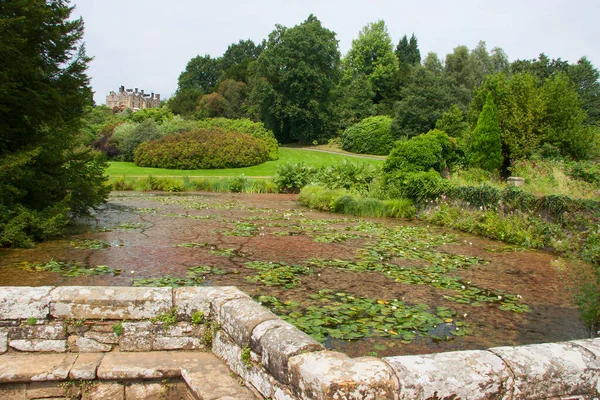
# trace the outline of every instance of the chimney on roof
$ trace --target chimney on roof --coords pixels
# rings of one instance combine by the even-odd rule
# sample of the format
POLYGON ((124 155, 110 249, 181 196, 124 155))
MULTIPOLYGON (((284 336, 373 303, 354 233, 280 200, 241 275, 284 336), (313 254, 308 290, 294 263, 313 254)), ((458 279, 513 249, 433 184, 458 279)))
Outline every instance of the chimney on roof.
POLYGON ((135 88, 135 93, 138 93, 138 88, 135 88))
POLYGON ((120 85, 119 92, 122 93, 125 91, 125 87, 122 85, 121 87, 120 85))
POLYGON ((141 93, 141 95, 144 96, 144 91, 142 88, 141 93))

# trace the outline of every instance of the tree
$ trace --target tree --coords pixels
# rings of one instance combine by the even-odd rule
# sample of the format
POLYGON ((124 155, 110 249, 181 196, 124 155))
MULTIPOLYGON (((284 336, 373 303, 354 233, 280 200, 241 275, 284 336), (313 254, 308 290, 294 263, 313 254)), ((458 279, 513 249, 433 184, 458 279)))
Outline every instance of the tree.
POLYGON ((451 88, 445 75, 440 73, 433 72, 428 69, 419 66, 415 70, 411 83, 405 88, 403 88, 401 94, 402 100, 396 103, 395 110, 395 114, 391 130, 393 138, 397 140, 402 138, 407 139, 432 130, 443 112, 456 102, 451 92, 451 88))
POLYGON ((393 45, 384 21, 380 21, 366 25, 361 31, 358 38, 353 40, 351 48, 343 60, 344 80, 349 82, 359 76, 364 75, 367 79, 374 94, 373 101, 376 105, 385 99, 389 99, 394 97, 395 80, 397 79, 398 69, 398 60, 394 53, 393 45))
POLYGON ((501 136, 501 132, 498 121, 498 113, 491 93, 488 93, 485 104, 478 118, 477 124, 470 137, 468 149, 468 159, 470 165, 492 172, 498 170, 503 164, 501 136))
POLYGON ((15 246, 32 245, 32 240, 43 239, 59 232, 68 221, 70 215, 83 215, 89 212, 89 208, 105 201, 108 192, 103 175, 103 163, 94 159, 89 150, 78 150, 77 136, 86 107, 92 104, 89 81, 86 72, 89 60, 81 43, 84 28, 82 19, 69 20, 73 9, 67 0, 16 0, 0 3, 0 246, 15 246))
POLYGON ((292 28, 278 26, 270 35, 265 48, 255 64, 255 80, 252 98, 259 108, 259 112, 266 127, 272 130, 279 141, 285 143, 296 141, 303 143, 330 138, 335 132, 338 118, 334 115, 333 90, 339 79, 340 55, 335 33, 323 27, 315 16, 311 15, 302 23, 292 28))
POLYGON ((181 73, 178 79, 178 90, 197 89, 201 91, 205 94, 211 93, 216 86, 221 76, 222 72, 219 59, 211 58, 209 54, 204 56, 197 56, 191 59, 186 66, 185 70, 181 73))
POLYGON ((582 108, 587 114, 585 122, 589 125, 596 125, 600 120, 600 73, 586 57, 582 57, 575 65, 570 65, 567 69, 567 74, 571 82, 574 84, 580 99, 582 108))
POLYGON ((221 79, 226 80, 230 79, 247 83, 249 79, 249 72, 250 64, 258 58, 264 47, 265 43, 257 45, 251 40, 241 40, 237 43, 230 45, 220 60, 220 67, 223 72, 221 79))
POLYGON ((444 112, 441 116, 436 122, 435 127, 437 129, 445 132, 451 137, 459 138, 463 136, 468 130, 468 124, 465 120, 465 116, 464 113, 457 105, 453 104, 448 111, 444 112))
POLYGON ((418 47, 417 39, 413 33, 409 41, 406 35, 404 35, 399 42, 396 48, 395 53, 400 63, 408 64, 414 66, 421 63, 421 56, 420 51, 418 47))

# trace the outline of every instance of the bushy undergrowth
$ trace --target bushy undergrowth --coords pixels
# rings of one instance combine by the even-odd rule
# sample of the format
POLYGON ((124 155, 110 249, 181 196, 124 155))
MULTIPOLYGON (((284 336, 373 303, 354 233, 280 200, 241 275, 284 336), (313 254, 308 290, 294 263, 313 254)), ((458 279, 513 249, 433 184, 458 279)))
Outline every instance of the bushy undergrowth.
POLYGON ((176 169, 208 169, 246 167, 259 164, 268 160, 269 151, 264 141, 245 134, 224 131, 216 128, 211 130, 203 129, 165 136, 159 139, 142 143, 135 151, 134 161, 138 166, 176 169))
POLYGON ((363 154, 388 155, 392 148, 394 140, 393 140, 390 129, 391 128, 392 118, 387 116, 377 116, 366 118, 359 122, 349 127, 342 133, 341 138, 342 148, 347 151, 363 154))
POLYGON ((317 171, 316 169, 302 162, 298 163, 287 163, 279 166, 273 180, 281 192, 286 193, 299 193, 302 188, 312 182, 316 175, 317 171))
POLYGON ((298 202, 310 208, 324 211, 328 211, 362 217, 413 218, 417 210, 411 200, 406 199, 384 200, 352 194, 350 191, 343 189, 331 189, 315 185, 307 186, 302 189, 298 198, 298 202))
POLYGON ((112 190, 123 191, 166 191, 171 192, 194 191, 219 192, 254 193, 278 193, 278 188, 276 184, 268 179, 253 179, 240 175, 240 176, 228 178, 176 177, 153 177, 151 176, 139 178, 133 177, 114 177, 109 180, 112 190))

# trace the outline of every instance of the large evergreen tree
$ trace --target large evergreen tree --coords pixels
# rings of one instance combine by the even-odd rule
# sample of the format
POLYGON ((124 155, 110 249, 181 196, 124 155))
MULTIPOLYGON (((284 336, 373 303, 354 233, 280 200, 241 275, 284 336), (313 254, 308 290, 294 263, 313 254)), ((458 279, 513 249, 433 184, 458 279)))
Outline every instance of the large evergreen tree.
POLYGON ((86 56, 81 40, 84 28, 82 19, 70 20, 72 9, 68 0, 12 0, 0 2, 0 246, 13 245, 30 245, 32 239, 41 239, 57 233, 67 223, 69 214, 85 214, 89 208, 105 200, 108 190, 104 185, 103 164, 94 160, 88 151, 76 149, 79 143, 77 135, 85 107, 93 103, 86 70, 90 58, 86 56))
POLYGON ((285 143, 296 141, 303 143, 329 138, 336 133, 337 119, 334 113, 333 90, 339 79, 340 54, 335 33, 323 27, 315 16, 311 15, 302 23, 292 28, 278 26, 270 35, 266 46, 255 64, 255 79, 252 99, 258 106, 263 123, 272 130, 280 142, 285 143))

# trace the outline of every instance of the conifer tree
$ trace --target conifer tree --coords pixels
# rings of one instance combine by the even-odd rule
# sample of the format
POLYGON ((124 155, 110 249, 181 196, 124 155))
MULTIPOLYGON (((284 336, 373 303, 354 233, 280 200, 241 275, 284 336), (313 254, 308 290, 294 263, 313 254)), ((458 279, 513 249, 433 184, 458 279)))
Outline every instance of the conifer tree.
POLYGON ((494 171, 500 168, 503 163, 501 136, 501 131, 498 122, 498 113, 491 94, 488 94, 485 104, 479 116, 477 124, 473 132, 471 137, 468 155, 469 162, 471 166, 478 167, 490 171, 494 171))

